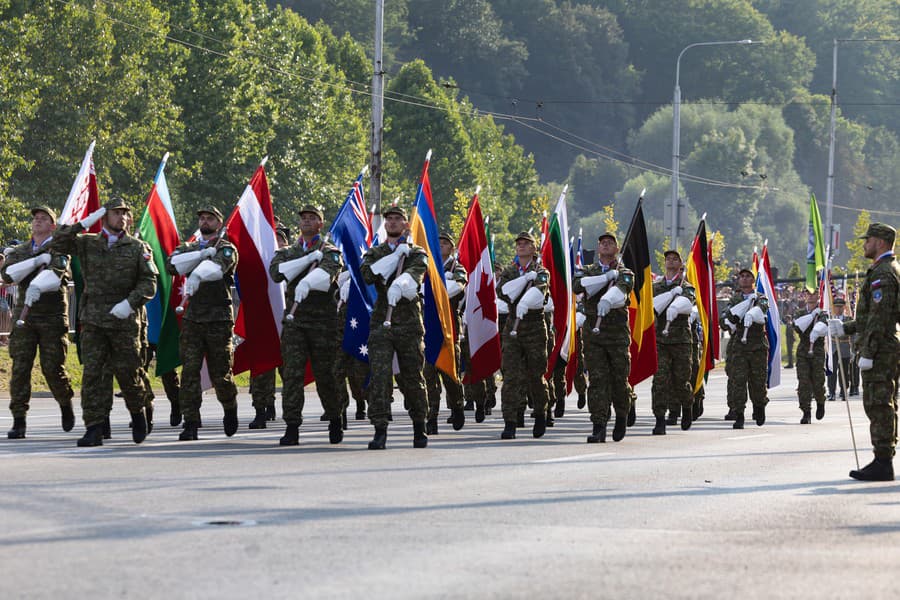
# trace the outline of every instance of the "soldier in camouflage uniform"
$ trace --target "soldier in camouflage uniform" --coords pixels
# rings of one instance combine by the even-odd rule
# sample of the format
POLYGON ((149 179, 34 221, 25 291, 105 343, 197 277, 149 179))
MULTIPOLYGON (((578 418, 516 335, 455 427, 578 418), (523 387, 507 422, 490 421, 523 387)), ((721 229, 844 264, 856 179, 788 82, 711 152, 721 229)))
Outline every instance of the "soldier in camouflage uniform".
POLYGON ((547 366, 547 341, 549 335, 544 317, 544 308, 549 286, 549 272, 540 265, 537 256, 536 241, 529 232, 521 232, 516 238, 516 256, 513 263, 500 274, 497 285, 498 298, 508 305, 508 314, 502 332, 502 362, 503 386, 501 390, 501 403, 505 426, 501 439, 514 439, 520 416, 525 410, 526 396, 532 400, 535 420, 532 433, 535 438, 543 437, 546 429, 546 418, 549 401, 548 387, 543 375, 547 366))
POLYGON ((825 340, 827 333, 827 317, 818 306, 819 296, 815 291, 807 295, 805 308, 799 309, 792 314, 792 326, 799 338, 795 357, 799 404, 802 413, 801 424, 811 424, 811 401, 814 396, 817 404, 816 419, 820 420, 824 417, 826 396, 825 385, 825 340))
POLYGON ((63 430, 67 432, 73 428, 75 419, 72 407, 73 393, 65 367, 68 344, 67 274, 68 268, 68 255, 51 252, 50 247, 56 227, 56 213, 46 205, 32 208, 32 236, 30 240, 11 249, 0 273, 4 282, 17 284, 17 298, 12 317, 13 322, 19 320, 27 301, 30 308, 23 326, 13 326, 9 341, 9 353, 12 360, 10 383, 10 408, 14 422, 8 434, 9 439, 25 438, 26 418, 31 395, 31 370, 39 348, 41 370, 61 410, 63 430))
POLYGON ((285 434, 278 443, 283 446, 299 445, 299 428, 303 420, 305 366, 309 362, 316 381, 316 388, 329 422, 329 441, 335 445, 343 440, 342 408, 338 399, 332 362, 336 356, 335 331, 337 327, 337 278, 343 265, 339 249, 320 234, 324 223, 324 216, 319 206, 305 205, 299 211, 301 236, 294 245, 277 250, 268 269, 273 281, 286 281, 286 309, 281 338, 281 352, 283 360, 283 389, 282 394, 283 418, 286 424, 285 434))
POLYGON ((732 296, 727 309, 720 317, 720 326, 729 330, 731 334, 727 350, 726 365, 728 405, 734 416, 733 429, 744 429, 744 414, 748 391, 753 407, 753 417, 758 426, 765 424, 765 407, 768 401, 766 384, 768 361, 768 342, 765 323, 768 310, 768 302, 765 296, 757 294, 755 290, 755 277, 749 269, 744 268, 739 270, 738 279, 739 291, 732 296))
POLYGON ((180 391, 180 403, 184 419, 184 428, 179 436, 180 441, 196 441, 202 400, 201 371, 204 356, 217 398, 224 410, 223 426, 226 436, 232 436, 237 430, 237 389, 232 376, 233 352, 233 312, 231 292, 234 271, 239 259, 237 249, 222 236, 223 218, 217 207, 207 206, 197 211, 200 238, 196 241, 183 243, 166 259, 167 273, 187 275, 184 292, 188 302, 183 314, 180 347, 182 366, 182 379, 180 391))
POLYGON ((850 471, 850 477, 866 481, 889 481, 894 479, 893 458, 897 441, 897 382, 900 357, 900 267, 893 251, 896 234, 895 228, 879 223, 872 223, 864 236, 864 255, 874 262, 868 270, 860 293, 855 320, 846 323, 834 318, 828 322, 833 336, 857 335, 854 345, 862 378, 864 407, 870 422, 870 433, 874 455, 873 462, 859 470, 850 471))
POLYGON ((692 340, 689 320, 691 311, 696 302, 695 290, 691 284, 685 280, 681 256, 676 250, 669 250, 664 253, 665 273, 653 284, 654 304, 656 315, 656 334, 658 365, 652 384, 652 409, 656 420, 653 435, 665 435, 667 424, 676 424, 680 413, 682 417, 681 430, 688 430, 693 422, 693 397, 691 380, 692 340), (666 421, 667 407, 670 415, 666 421))
MULTIPOLYGON (((446 392, 447 404, 452 413, 447 421, 453 425, 454 430, 462 429, 465 422, 463 390, 462 384, 426 361, 424 372, 429 409, 429 415, 426 427, 426 434, 438 434, 437 418, 440 408, 441 390, 442 382, 446 392)), ((443 270, 449 298, 454 332, 454 342, 457 361, 457 372, 460 372, 459 358, 460 354, 459 336, 460 328, 460 304, 464 297, 464 289, 467 282, 467 274, 465 269, 458 261, 454 254, 455 248, 455 241, 450 233, 442 232, 439 237, 443 264, 443 270)))
POLYGON ((50 250, 73 255, 80 260, 84 279, 84 289, 79 310, 82 327, 81 337, 83 368, 81 403, 86 432, 78 442, 79 446, 102 446, 104 422, 109 413, 108 399, 112 389, 104 383, 104 371, 111 368, 123 393, 132 421, 132 438, 135 443, 142 442, 149 431, 144 407, 148 392, 141 377, 140 315, 142 307, 155 295, 157 272, 150 249, 144 243, 129 235, 125 229, 129 207, 120 199, 114 199, 75 225, 59 227, 50 250), (103 226, 102 233, 79 235, 102 218, 103 226))
POLYGON ((375 429, 375 435, 368 448, 374 450, 385 448, 392 395, 392 360, 395 352, 399 368, 397 381, 414 427, 414 448, 425 448, 428 441, 425 431, 428 406, 423 374, 424 360, 424 327, 421 301, 418 292, 427 270, 428 257, 424 249, 408 242, 405 238, 409 225, 405 210, 397 206, 390 206, 382 212, 387 238, 384 242, 369 249, 362 260, 361 271, 364 281, 376 287, 377 299, 372 313, 368 345, 371 373, 369 393, 369 418, 375 429), (391 320, 385 323, 391 305, 391 320))
POLYGON ((598 238, 597 262, 575 273, 574 293, 584 293, 586 322, 582 330, 585 366, 588 372, 588 405, 593 426, 592 434, 587 438, 588 443, 605 443, 607 425, 610 415, 610 406, 614 407, 616 416, 613 434, 613 441, 619 441, 625 437, 628 417, 632 402, 628 379, 631 364, 629 350, 631 339, 628 318, 629 296, 634 286, 634 273, 618 262, 618 245, 615 236, 610 233, 604 233, 598 238), (600 322, 596 332, 597 322, 599 316, 600 322))

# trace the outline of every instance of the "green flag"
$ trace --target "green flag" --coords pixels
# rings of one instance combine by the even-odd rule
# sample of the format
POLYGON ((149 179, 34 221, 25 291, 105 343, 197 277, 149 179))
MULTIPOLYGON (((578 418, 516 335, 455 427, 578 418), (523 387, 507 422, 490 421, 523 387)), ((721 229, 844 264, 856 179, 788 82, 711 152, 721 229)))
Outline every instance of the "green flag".
POLYGON ((806 276, 806 280, 805 284, 808 291, 813 291, 818 289, 818 272, 825 268, 825 252, 822 222, 816 201, 815 196, 811 194, 810 207, 810 212, 808 228, 807 267, 806 276))

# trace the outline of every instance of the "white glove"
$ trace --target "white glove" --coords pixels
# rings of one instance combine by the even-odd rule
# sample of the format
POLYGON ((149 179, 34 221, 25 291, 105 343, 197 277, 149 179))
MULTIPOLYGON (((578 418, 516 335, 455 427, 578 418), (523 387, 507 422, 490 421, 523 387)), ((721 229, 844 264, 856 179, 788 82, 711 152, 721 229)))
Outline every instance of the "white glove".
POLYGON ((292 281, 310 266, 312 262, 321 260, 322 256, 321 251, 316 250, 300 258, 280 263, 277 270, 289 281, 292 281))
POLYGON ((110 313, 117 318, 122 319, 126 319, 134 312, 133 309, 128 302, 126 298, 115 305, 114 305, 110 311, 110 313))
POLYGON ((411 249, 408 243, 400 243, 396 248, 394 252, 400 255, 405 257, 409 255, 411 249))
POLYGON ((537 277, 537 272, 535 271, 528 271, 524 276, 525 280, 529 282, 530 282, 534 281, 537 277))
POLYGON ((586 316, 585 314, 580 312, 576 312, 575 320, 576 322, 576 328, 578 329, 582 328, 582 327, 586 320, 586 316))
POLYGON ((217 250, 213 245, 212 247, 208 247, 200 251, 200 255, 202 259, 212 258, 217 254, 217 250))
POLYGON ((36 276, 30 283, 26 291, 25 304, 30 306, 39 299, 41 294, 58 290, 61 283, 60 277, 50 270, 44 270, 36 276))
POLYGON ((582 285, 585 289, 588 295, 592 296, 598 293, 608 284, 616 280, 618 275, 617 270, 611 270, 606 273, 601 275, 584 277, 581 280, 582 285))
POLYGON ((350 280, 350 274, 349 270, 345 270, 340 272, 337 279, 337 283, 338 287, 342 287, 344 284, 350 280))
POLYGON ((681 315, 690 315, 693 305, 689 298, 678 296, 673 301, 668 307, 666 311, 666 318, 669 322, 674 321, 674 319, 681 315))
POLYGON ((509 305, 503 300, 498 297, 496 303, 498 311, 498 314, 505 315, 509 315, 509 305))
POLYGON ((692 305, 691 313, 689 319, 690 324, 692 324, 696 323, 699 317, 699 313, 697 308, 695 304, 693 307, 692 305))
POLYGON ((845 336, 844 328, 843 323, 840 319, 830 319, 828 322, 828 327, 830 332, 832 336, 840 337, 845 336))
POLYGON ((320 268, 316 268, 306 275, 297 285, 295 289, 295 302, 300 303, 306 298, 311 291, 328 291, 331 283, 331 276, 324 270, 320 268))
POLYGON ((170 257, 170 262, 177 272, 182 275, 190 273, 204 258, 203 253, 205 251, 191 251, 182 253, 174 254, 170 257))
POLYGON ((603 297, 598 301, 598 316, 602 318, 606 316, 611 310, 611 305, 609 300, 603 297))
POLYGON ((728 328, 733 335, 736 331, 737 326, 733 323, 730 321, 726 320, 725 323, 728 328))
POLYGON ((221 280, 223 276, 223 272, 221 266, 208 259, 203 261, 192 271, 185 284, 185 294, 192 295, 198 290, 200 283, 212 281, 221 280))
POLYGON ((765 323, 765 315, 762 310, 759 306, 755 306, 748 311, 744 317, 744 324, 745 328, 749 328, 753 324, 761 324, 765 323))
POLYGON ((344 303, 348 302, 350 286, 350 281, 348 277, 347 280, 342 283, 339 290, 339 297, 341 302, 344 303))
POLYGON ((452 299, 459 295, 463 293, 463 288, 460 283, 453 279, 446 280, 446 286, 448 297, 452 299))
POLYGON ((860 357, 858 361, 858 366, 860 371, 867 371, 872 369, 874 365, 873 363, 873 359, 870 358, 860 357))
POLYGON ((555 306, 552 297, 548 297, 547 301, 544 305, 544 312, 547 313, 553 313, 555 310, 555 306))
POLYGON ((663 292, 662 292, 653 298, 654 311, 659 315, 663 313, 674 299, 674 294, 672 290, 663 292))
POLYGON ((83 229, 88 229, 92 226, 101 218, 106 214, 106 207, 100 207, 99 209, 94 211, 79 222, 85 228, 83 229))
POLYGON ((398 249, 386 256, 374 262, 371 267, 372 272, 381 277, 385 281, 392 276, 396 269, 401 257, 406 255, 399 252, 400 246, 398 246, 398 249))
POLYGON ((44 252, 35 257, 29 258, 7 267, 6 272, 9 277, 13 280, 13 283, 19 283, 38 268, 49 264, 52 258, 50 252, 44 252))
POLYGON ((502 293, 509 297, 512 302, 516 302, 516 301, 522 293, 529 282, 536 278, 536 273, 532 271, 520 277, 511 280, 503 284, 501 288, 502 293))
POLYGON ((418 294, 419 286, 409 273, 403 273, 396 278, 390 287, 396 287, 400 292, 402 298, 409 300, 415 299, 418 294))
POLYGON ((683 288, 679 285, 677 285, 670 290, 674 296, 680 296, 683 292, 683 288))
POLYGON ((810 334, 810 344, 812 345, 816 343, 818 339, 822 338, 826 336, 828 332, 828 327, 826 323, 819 321, 814 325, 811 333, 810 334))
POLYGON ((517 318, 521 319, 531 310, 535 310, 542 309, 544 302, 544 295, 542 291, 537 288, 530 288, 522 297, 518 303, 516 309, 516 314, 517 318))
POLYGON ((26 291, 25 298, 24 302, 26 306, 31 306, 38 301, 42 293, 40 290, 32 285, 29 285, 26 291))
POLYGON ((611 309, 624 307, 626 298, 625 294, 617 286, 610 289, 603 295, 598 303, 598 315, 601 317, 605 317, 611 309))
POLYGON ((390 285, 387 291, 387 298, 389 306, 396 306, 402 296, 402 293, 399 286, 397 286, 396 281, 390 285))

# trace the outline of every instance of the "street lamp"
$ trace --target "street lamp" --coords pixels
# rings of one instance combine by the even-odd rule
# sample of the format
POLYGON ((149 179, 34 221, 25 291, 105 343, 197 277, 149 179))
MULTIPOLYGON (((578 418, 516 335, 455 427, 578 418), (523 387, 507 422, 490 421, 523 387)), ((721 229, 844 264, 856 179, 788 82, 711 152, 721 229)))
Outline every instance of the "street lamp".
POLYGON ((673 151, 672 174, 672 209, 671 232, 671 248, 677 248, 678 222, 678 211, 680 203, 678 196, 680 160, 680 107, 681 103, 680 78, 680 60, 688 49, 699 46, 736 45, 744 45, 761 44, 765 42, 747 39, 731 41, 717 41, 693 43, 683 48, 677 57, 673 105, 673 151))

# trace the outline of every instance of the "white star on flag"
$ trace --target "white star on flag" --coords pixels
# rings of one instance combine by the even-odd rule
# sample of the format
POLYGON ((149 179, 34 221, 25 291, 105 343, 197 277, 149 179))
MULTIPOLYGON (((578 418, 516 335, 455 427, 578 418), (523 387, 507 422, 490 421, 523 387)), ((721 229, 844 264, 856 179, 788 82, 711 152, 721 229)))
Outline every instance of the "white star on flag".
POLYGON ((351 320, 349 322, 350 327, 355 330, 357 327, 358 326, 358 322, 356 318, 351 318, 351 320))
POLYGON ((366 344, 360 346, 359 351, 360 355, 363 356, 368 356, 368 348, 366 344))

